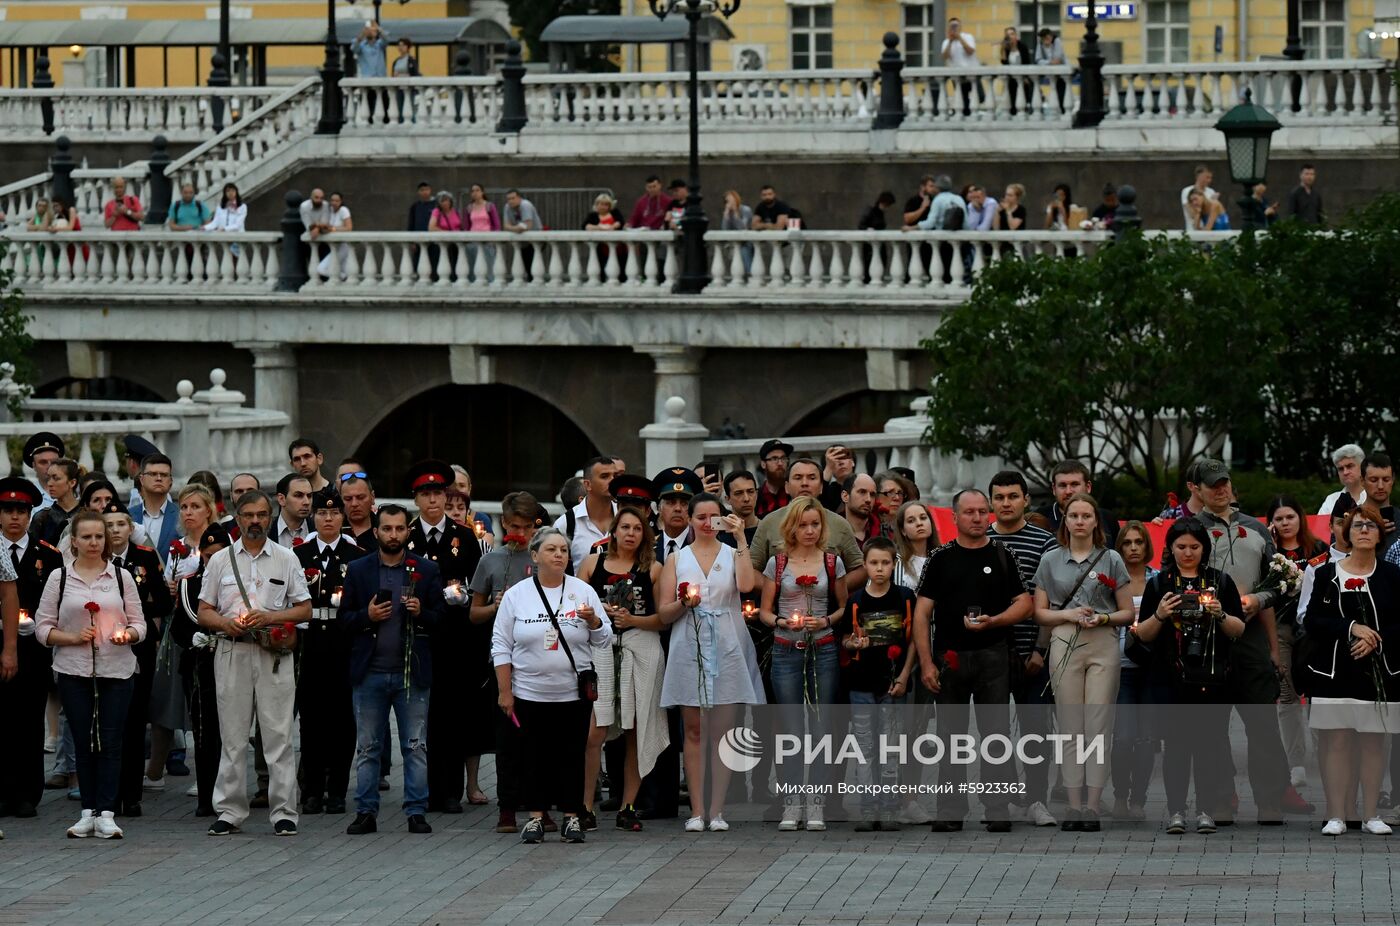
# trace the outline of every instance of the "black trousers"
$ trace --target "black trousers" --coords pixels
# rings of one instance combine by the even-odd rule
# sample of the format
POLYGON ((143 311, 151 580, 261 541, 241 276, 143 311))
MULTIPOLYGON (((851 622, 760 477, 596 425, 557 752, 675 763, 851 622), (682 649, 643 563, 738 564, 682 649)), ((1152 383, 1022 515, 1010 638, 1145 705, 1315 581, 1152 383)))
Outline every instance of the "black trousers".
POLYGON ((433 662, 440 670, 433 673, 427 723, 427 772, 430 810, 440 811, 450 802, 461 802, 465 787, 466 738, 464 731, 465 724, 486 722, 482 717, 469 717, 465 706, 470 691, 461 671, 453 671, 462 660, 459 636, 439 629, 431 639, 433 662))
POLYGON ((139 803, 142 799, 142 783, 146 762, 146 732, 160 636, 151 630, 150 636, 131 647, 137 659, 137 671, 132 680, 132 694, 124 729, 119 794, 120 802, 124 804, 139 803))
MULTIPOLYGON (((969 733, 970 711, 975 711, 980 742, 992 735, 1010 736, 1009 656, 1007 643, 1001 642, 983 649, 958 652, 959 668, 940 674, 941 691, 938 695, 937 730, 944 744, 951 744, 952 735, 969 733)), ((952 785, 953 794, 939 793, 937 805, 938 819, 948 821, 961 821, 970 807, 966 794, 957 793, 958 785, 967 781, 967 766, 950 761, 947 753, 939 764, 939 781, 952 785)), ((1010 782, 1014 780, 1014 764, 980 762, 980 782, 1010 782)), ((982 794, 981 799, 990 819, 1005 819, 1009 794, 982 794)))
POLYGON ((520 722, 521 757, 523 764, 523 802, 526 810, 535 812, 557 807, 563 814, 577 814, 582 808, 584 765, 592 703, 579 699, 563 702, 533 702, 516 698, 514 710, 520 722))
POLYGON ((1248 775, 1255 805, 1263 811, 1278 811, 1289 782, 1289 766, 1279 727, 1276 703, 1280 693, 1280 685, 1269 656, 1267 635, 1259 621, 1251 621, 1242 637, 1233 645, 1227 686, 1228 698, 1240 717, 1246 732, 1248 751, 1248 775))
POLYGON ((183 686, 192 722, 195 754, 195 775, 198 794, 198 807, 212 809, 213 793, 222 751, 222 742, 215 691, 214 662, 212 649, 188 650, 181 664, 183 686))
POLYGON ((513 814, 521 805, 522 777, 523 765, 521 756, 522 746, 520 731, 503 712, 496 708, 493 712, 495 723, 496 747, 497 801, 499 809, 513 814))
POLYGON ((350 770, 356 747, 356 731, 349 674, 349 644, 333 621, 316 620, 302 633, 297 692, 301 745, 301 785, 303 798, 323 796, 332 800, 345 800, 348 791, 350 770))
POLYGON ((37 807, 43 795, 44 764, 45 711, 48 689, 52 679, 50 651, 30 636, 20 638, 17 645, 18 674, 8 682, 0 682, 0 804, 30 804, 37 807))
POLYGON ((1187 796, 1190 783, 1194 777, 1196 805, 1198 811, 1215 814, 1220 807, 1228 810, 1231 785, 1226 773, 1226 759, 1230 750, 1228 733, 1230 705, 1208 703, 1212 696, 1185 692, 1178 687, 1172 695, 1175 708, 1164 712, 1164 732, 1163 777, 1167 795, 1168 812, 1186 814, 1188 810, 1187 796))

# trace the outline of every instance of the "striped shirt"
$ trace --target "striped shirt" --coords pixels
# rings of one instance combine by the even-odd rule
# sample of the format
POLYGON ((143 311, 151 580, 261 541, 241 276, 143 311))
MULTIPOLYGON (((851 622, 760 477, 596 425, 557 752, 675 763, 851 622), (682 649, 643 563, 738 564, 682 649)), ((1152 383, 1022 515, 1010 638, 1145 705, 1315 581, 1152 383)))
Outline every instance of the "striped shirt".
MULTIPOLYGON (((1000 533, 994 523, 988 535, 1005 546, 1017 562, 1022 579, 1027 591, 1033 595, 1036 587, 1034 580, 1042 556, 1046 552, 1057 547, 1058 543, 1053 534, 1042 528, 1026 523, 1019 531, 1000 533)), ((1041 628, 1030 618, 1013 626, 1013 643, 1017 654, 1027 655, 1034 649, 1041 628)))

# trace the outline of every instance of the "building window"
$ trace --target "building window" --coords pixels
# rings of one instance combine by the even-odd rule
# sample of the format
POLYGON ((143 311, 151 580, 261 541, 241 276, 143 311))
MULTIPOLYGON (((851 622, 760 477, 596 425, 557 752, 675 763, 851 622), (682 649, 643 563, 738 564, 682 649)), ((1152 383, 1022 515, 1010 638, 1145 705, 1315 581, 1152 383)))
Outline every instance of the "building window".
POLYGON ((832 8, 828 6, 791 7, 791 67, 795 70, 831 69, 833 64, 832 8))
POLYGON ((903 7, 904 29, 904 37, 903 41, 905 62, 907 67, 932 67, 941 64, 937 56, 940 45, 939 36, 941 31, 936 28, 933 20, 934 6, 908 4, 903 7))
POLYGON ((1027 31, 1036 32, 1043 27, 1058 29, 1061 25, 1061 4, 1053 2, 1043 2, 1043 0, 1020 0, 1017 5, 1018 9, 1018 24, 1023 33, 1027 31))
POLYGON ((1306 59, 1337 59, 1346 57, 1347 20, 1345 0, 1303 0, 1300 5, 1300 35, 1306 59))
POLYGON ((1190 56, 1189 17, 1189 0, 1150 0, 1146 5, 1146 63, 1152 64, 1169 63, 1186 63, 1190 56))

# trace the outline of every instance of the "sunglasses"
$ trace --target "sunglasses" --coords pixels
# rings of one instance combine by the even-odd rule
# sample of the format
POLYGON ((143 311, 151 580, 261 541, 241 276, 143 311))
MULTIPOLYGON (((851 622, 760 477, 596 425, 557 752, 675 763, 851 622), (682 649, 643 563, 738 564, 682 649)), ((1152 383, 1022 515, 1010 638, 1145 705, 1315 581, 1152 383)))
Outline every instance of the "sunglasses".
POLYGON ((353 478, 366 479, 368 474, 362 471, 357 471, 341 474, 337 477, 339 482, 343 483, 353 478))

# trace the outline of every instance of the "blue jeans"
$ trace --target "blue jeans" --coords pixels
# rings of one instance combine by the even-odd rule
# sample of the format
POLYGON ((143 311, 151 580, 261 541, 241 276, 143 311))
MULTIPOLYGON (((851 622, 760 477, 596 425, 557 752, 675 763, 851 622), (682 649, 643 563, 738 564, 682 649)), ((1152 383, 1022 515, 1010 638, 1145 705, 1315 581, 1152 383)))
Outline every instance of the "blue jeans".
POLYGON ((896 743, 903 732, 902 711, 906 710, 907 697, 894 698, 887 694, 876 694, 871 692, 851 691, 849 696, 852 712, 852 729, 857 743, 866 762, 856 763, 857 783, 861 787, 860 804, 862 819, 873 820, 877 811, 886 816, 892 816, 898 808, 901 798, 893 791, 899 780, 899 764, 895 761, 881 761, 880 736, 884 736, 887 743, 896 743), (868 791, 875 785, 889 787, 888 793, 874 795, 868 791))
POLYGON ((1169 691, 1147 669, 1135 666, 1121 668, 1111 759, 1112 778, 1115 800, 1124 800, 1137 807, 1144 804, 1152 776, 1157 746, 1164 734, 1161 712, 1155 705, 1167 703, 1170 699, 1169 691))
POLYGON ((380 759, 389 712, 392 707, 398 728, 404 780, 403 811, 408 816, 425 814, 428 800, 426 726, 430 689, 416 685, 406 689, 403 673, 375 673, 371 672, 353 689, 353 701, 357 732, 357 748, 355 760, 357 813, 377 815, 379 808, 380 759))
POLYGON ((133 678, 91 678, 56 673, 59 698, 73 730, 76 764, 82 807, 98 813, 118 810, 123 733, 133 688, 133 678))
MULTIPOLYGON (((776 703, 782 706, 780 713, 784 732, 800 735, 806 730, 815 740, 828 730, 831 711, 820 711, 818 706, 836 704, 841 695, 838 651, 834 642, 802 650, 775 641, 771 653, 770 672, 776 703)), ((803 781, 803 764, 790 757, 778 767, 780 781, 788 785, 799 784, 803 781)), ((832 770, 826 763, 816 762, 808 767, 807 780, 811 786, 826 785, 832 770)))

